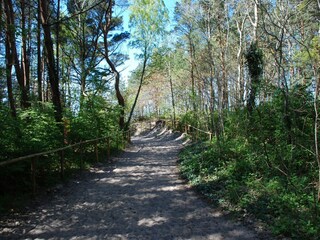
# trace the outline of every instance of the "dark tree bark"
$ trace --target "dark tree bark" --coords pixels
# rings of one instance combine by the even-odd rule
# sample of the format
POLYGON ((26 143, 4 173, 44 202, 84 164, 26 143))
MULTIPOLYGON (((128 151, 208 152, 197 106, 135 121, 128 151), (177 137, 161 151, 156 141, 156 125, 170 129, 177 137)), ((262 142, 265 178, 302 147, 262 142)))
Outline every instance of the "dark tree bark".
POLYGON ((127 129, 128 129, 132 118, 133 114, 138 98, 140 94, 141 89, 144 77, 147 63, 148 59, 147 51, 147 47, 145 47, 144 52, 144 59, 143 63, 142 70, 140 78, 140 81, 137 93, 133 104, 127 121, 125 127, 127 129))
POLYGON ((62 122, 62 109, 60 97, 59 83, 59 79, 57 75, 56 65, 55 63, 53 47, 53 42, 51 36, 51 31, 50 26, 48 20, 49 16, 48 12, 49 2, 48 0, 40 0, 40 6, 39 4, 41 15, 41 22, 44 34, 44 41, 46 50, 47 64, 49 77, 50 87, 51 85, 52 100, 55 110, 55 118, 57 122, 62 122))
POLYGON ((173 111, 173 128, 176 128, 176 114, 175 101, 173 87, 173 83, 171 73, 171 67, 170 64, 168 68, 169 76, 170 87, 171 95, 171 99, 173 111))
POLYGON ((37 32, 37 82, 38 86, 37 87, 38 97, 38 101, 41 102, 43 101, 43 93, 42 89, 43 73, 42 63, 41 44, 41 18, 40 3, 41 0, 38 0, 38 7, 37 32))
MULTIPOLYGON (((10 45, 8 35, 6 35, 5 38, 5 49, 6 69, 6 77, 7 85, 8 99, 12 117, 16 118, 17 115, 16 112, 15 102, 13 94, 12 79, 12 67, 13 63, 12 56, 10 49, 10 45)), ((3 5, 3 1, 1 0, 0 3, 0 19, 2 19, 4 7, 3 5)), ((1 26, 0 27, 3 28, 3 26, 0 22, 1 26)))
POLYGON ((113 0, 110 0, 107 8, 105 13, 106 23, 106 24, 103 30, 104 32, 104 40, 105 54, 105 58, 107 62, 110 67, 113 74, 114 74, 115 80, 115 87, 116 95, 118 102, 119 106, 121 107, 119 121, 119 125, 120 129, 124 129, 125 126, 124 115, 125 102, 123 97, 121 93, 119 85, 120 85, 120 75, 116 68, 114 63, 111 60, 109 54, 109 48, 108 41, 107 37, 111 27, 112 13, 113 0))
POLYGON ((190 69, 191 87, 191 94, 192 99, 191 100, 193 108, 193 111, 197 111, 196 95, 195 88, 195 55, 194 46, 191 37, 191 32, 188 37, 189 51, 190 65, 190 69))
POLYGON ((18 56, 16 45, 15 26, 14 18, 14 14, 12 2, 11 0, 4 0, 4 6, 6 18, 6 35, 8 39, 8 47, 10 51, 16 74, 17 80, 19 84, 21 92, 21 107, 26 108, 30 107, 30 104, 28 96, 28 89, 27 85, 26 80, 23 73, 18 56))
POLYGON ((28 37, 27 31, 28 31, 26 27, 26 11, 27 7, 25 3, 25 0, 20 0, 21 10, 21 25, 22 33, 21 60, 21 68, 23 76, 23 82, 24 80, 23 87, 24 87, 26 92, 29 93, 30 83, 30 61, 27 46, 27 35, 28 37))
POLYGON ((261 76, 262 76, 263 68, 262 52, 261 51, 257 46, 257 42, 252 42, 245 56, 246 58, 247 64, 249 71, 251 81, 250 86, 250 91, 247 104, 247 108, 250 115, 255 107, 255 100, 261 76))
POLYGON ((15 102, 14 100, 12 84, 12 53, 11 55, 8 38, 6 35, 6 41, 5 45, 6 51, 6 73, 7 85, 8 97, 11 113, 11 114, 15 119, 17 115, 16 112, 15 102))
POLYGON ((56 74, 59 79, 60 77, 60 60, 59 62, 60 56, 60 50, 59 46, 60 40, 60 28, 59 30, 60 22, 60 0, 57 0, 57 18, 56 27, 55 32, 56 30, 56 69, 57 73, 56 74))

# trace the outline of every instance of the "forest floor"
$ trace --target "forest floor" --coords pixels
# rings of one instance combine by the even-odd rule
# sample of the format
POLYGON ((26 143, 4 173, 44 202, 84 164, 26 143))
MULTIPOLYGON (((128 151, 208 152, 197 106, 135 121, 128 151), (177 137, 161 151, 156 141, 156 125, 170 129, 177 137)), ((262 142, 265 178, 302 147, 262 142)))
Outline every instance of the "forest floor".
POLYGON ((183 146, 183 137, 179 134, 160 129, 155 129, 147 133, 132 138, 132 143, 120 156, 113 158, 113 164, 100 164, 83 173, 79 179, 70 181, 49 197, 44 198, 33 207, 22 213, 13 214, 0 219, 0 239, 142 239, 270 239, 265 233, 256 231, 251 227, 232 221, 219 208, 214 208, 206 201, 201 198, 180 178, 177 164, 178 154, 183 146))

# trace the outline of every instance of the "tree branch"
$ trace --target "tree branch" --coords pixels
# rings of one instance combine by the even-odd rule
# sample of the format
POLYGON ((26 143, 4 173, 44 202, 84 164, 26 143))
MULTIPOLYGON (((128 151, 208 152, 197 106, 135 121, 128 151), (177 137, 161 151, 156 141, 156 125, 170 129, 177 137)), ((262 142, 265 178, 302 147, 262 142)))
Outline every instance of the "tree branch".
MULTIPOLYGON (((95 4, 91 6, 86 9, 80 11, 71 15, 72 16, 62 18, 58 21, 52 22, 54 23, 46 24, 50 26, 57 24, 67 21, 77 16, 87 12, 96 7, 100 5, 100 4, 105 2, 105 0, 102 0, 100 1, 95 4)), ((109 0, 108 0, 109 2, 111 1, 109 0)))

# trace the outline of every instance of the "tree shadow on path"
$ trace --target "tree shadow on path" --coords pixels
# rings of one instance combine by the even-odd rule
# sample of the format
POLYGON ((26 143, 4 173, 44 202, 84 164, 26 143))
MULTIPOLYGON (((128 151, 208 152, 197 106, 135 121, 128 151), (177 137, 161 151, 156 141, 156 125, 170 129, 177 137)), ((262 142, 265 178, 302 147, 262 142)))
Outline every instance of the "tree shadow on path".
POLYGON ((24 217, 24 221, 5 230, 1 228, 0 239, 259 239, 257 234, 241 225, 227 220, 222 213, 211 208, 206 202, 202 200, 180 179, 177 166, 178 154, 182 147, 182 141, 179 135, 158 129, 143 136, 134 137, 132 146, 127 149, 121 156, 117 158, 112 166, 102 166, 94 171, 84 180, 70 185, 67 190, 60 191, 53 199, 31 211, 24 217))

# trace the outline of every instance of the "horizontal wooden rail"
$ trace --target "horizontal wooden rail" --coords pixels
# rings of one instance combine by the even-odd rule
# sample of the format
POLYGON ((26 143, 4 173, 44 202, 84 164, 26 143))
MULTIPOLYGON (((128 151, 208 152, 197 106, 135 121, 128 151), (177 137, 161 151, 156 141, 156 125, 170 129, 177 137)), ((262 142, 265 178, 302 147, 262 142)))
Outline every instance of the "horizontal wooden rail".
MULTIPOLYGON (((34 158, 42 156, 59 152, 81 145, 90 143, 106 139, 111 138, 108 136, 106 137, 102 137, 79 142, 74 144, 63 147, 56 149, 51 150, 43 152, 32 154, 25 156, 20 157, 5 161, 1 162, 0 163, 0 167, 22 161, 32 158, 34 158)), ((123 132, 123 135, 128 139, 130 139, 130 130, 123 132)))
MULTIPOLYGON (((93 143, 97 163, 99 159, 98 144, 100 140, 106 140, 107 148, 107 155, 108 161, 110 158, 110 154, 111 140, 110 135, 106 137, 102 137, 94 139, 83 141, 70 145, 63 147, 47 151, 28 155, 1 162, 0 163, 0 167, 27 160, 31 158, 31 176, 32 186, 33 196, 36 192, 36 163, 39 159, 39 157, 50 154, 56 153, 60 153, 60 175, 62 180, 64 178, 65 164, 65 150, 76 147, 76 146, 80 146, 80 165, 80 169, 83 169, 83 155, 82 157, 83 150, 81 147, 86 144, 93 143)), ((130 130, 122 132, 122 145, 126 141, 130 141, 130 130)))
POLYGON ((191 125, 185 125, 185 132, 186 134, 190 134, 191 133, 192 137, 195 137, 196 140, 198 140, 199 136, 199 132, 202 133, 207 134, 209 138, 209 141, 212 141, 212 132, 203 130, 195 127, 191 125), (190 129, 194 129, 196 132, 195 136, 190 131, 190 129))
POLYGON ((194 129, 200 132, 207 134, 213 134, 209 131, 206 131, 195 127, 191 125, 188 125, 189 127, 194 129))
POLYGON ((98 141, 109 138, 110 137, 103 137, 101 138, 93 139, 84 141, 70 145, 56 149, 38 153, 28 155, 1 162, 0 163, 0 167, 3 166, 26 160, 32 158, 34 158, 42 156, 49 154, 60 152, 83 144, 87 144, 93 142, 98 141))
MULTIPOLYGON (((192 136, 193 137, 197 140, 199 137, 199 133, 202 133, 208 135, 209 140, 212 141, 213 133, 210 131, 206 131, 193 126, 189 124, 182 124, 183 127, 184 125, 184 129, 180 129, 179 131, 183 131, 187 134, 192 136), (191 130, 191 129, 195 130, 194 132, 189 130, 191 130)), ((182 123, 178 120, 174 121, 171 119, 162 119, 167 123, 172 123, 168 125, 171 126, 169 127, 175 128, 182 123)))

